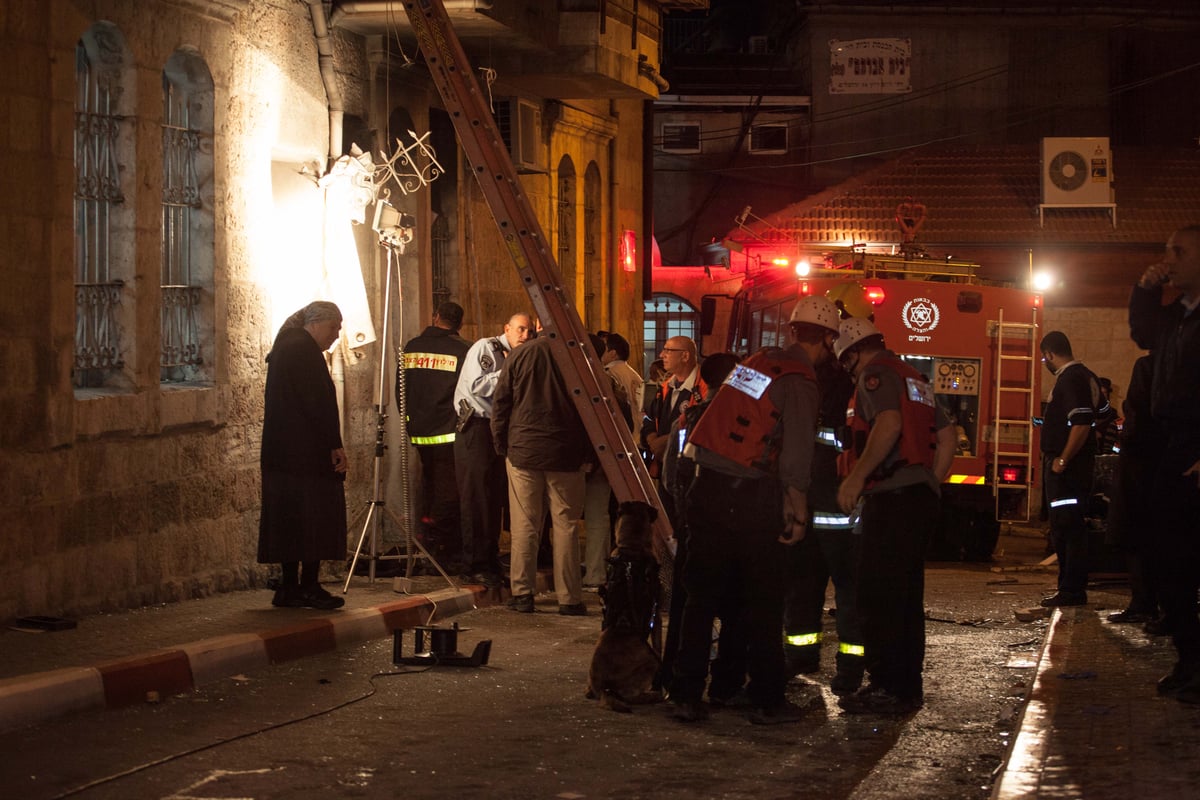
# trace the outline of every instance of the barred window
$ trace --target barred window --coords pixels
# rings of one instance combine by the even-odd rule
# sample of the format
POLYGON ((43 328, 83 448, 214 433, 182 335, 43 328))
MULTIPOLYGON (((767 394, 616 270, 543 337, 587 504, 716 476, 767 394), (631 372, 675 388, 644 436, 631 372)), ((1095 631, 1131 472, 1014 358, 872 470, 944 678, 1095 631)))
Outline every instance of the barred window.
POLYGON ((574 166, 569 157, 564 156, 559 165, 558 173, 557 224, 558 239, 557 244, 558 265, 563 279, 563 293, 573 305, 576 300, 576 228, 576 190, 577 180, 574 166))
POLYGON ((782 154, 788 151, 788 128, 786 124, 779 123, 752 125, 749 143, 749 149, 750 153, 767 154, 782 154))
POLYGON ((661 148, 664 152, 683 153, 698 153, 702 152, 701 141, 701 125, 697 121, 687 123, 663 123, 661 129, 661 148))
POLYGON ((696 342, 699 318, 697 310, 684 299, 676 295, 664 293, 656 293, 644 302, 644 328, 643 332, 644 358, 648 377, 650 365, 656 358, 668 339, 677 336, 685 336, 696 342))
POLYGON ((133 107, 131 61, 120 29, 108 22, 99 22, 89 29, 77 43, 74 154, 75 177, 74 206, 76 268, 75 273, 76 314, 73 382, 76 389, 106 386, 128 388, 122 373, 129 345, 121 332, 132 329, 132 305, 126 302, 125 284, 133 276, 133 211, 126 202, 123 187, 126 165, 132 163, 132 127, 125 109, 133 107))
POLYGON ((196 53, 181 50, 172 55, 162 73, 163 97, 162 142, 163 146, 162 211, 160 381, 169 382, 204 380, 203 364, 212 361, 211 306, 211 283, 213 246, 211 196, 207 209, 201 185, 211 185, 212 81, 205 61, 196 53))
POLYGON ((589 330, 596 330, 603 327, 604 299, 604 268, 601 243, 601 221, 602 185, 599 168, 594 161, 589 163, 584 178, 583 208, 584 220, 584 238, 583 247, 585 284, 584 307, 584 321, 589 330))

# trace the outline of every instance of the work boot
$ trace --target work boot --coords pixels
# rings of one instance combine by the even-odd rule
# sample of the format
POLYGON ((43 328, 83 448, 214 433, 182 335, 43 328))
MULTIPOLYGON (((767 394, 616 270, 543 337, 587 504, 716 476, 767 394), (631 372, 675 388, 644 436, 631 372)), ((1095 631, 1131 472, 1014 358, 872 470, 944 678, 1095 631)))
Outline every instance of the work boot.
POLYGON ((1051 596, 1043 599, 1040 603, 1041 606, 1050 608, 1061 607, 1083 606, 1087 604, 1087 600, 1086 593, 1078 592, 1059 592, 1051 596))
POLYGON ((831 681, 830 687, 833 694, 840 697, 850 695, 854 693, 861 687, 863 676, 862 671, 843 670, 839 670, 831 681))
POLYGON ((573 604, 559 604, 558 613, 565 616, 586 616, 588 612, 585 604, 581 602, 573 604))
POLYGON ((891 693, 879 686, 868 686, 851 695, 839 698, 838 704, 847 714, 905 715, 917 711, 923 704, 919 697, 902 697, 891 693))
POLYGON ((752 724, 761 725, 787 724, 801 721, 804 715, 802 708, 785 699, 781 703, 771 706, 754 708, 748 715, 748 719, 752 724))
POLYGON ((507 603, 507 607, 512 610, 522 613, 534 613, 535 609, 534 598, 532 594, 523 594, 519 595, 514 595, 507 603))

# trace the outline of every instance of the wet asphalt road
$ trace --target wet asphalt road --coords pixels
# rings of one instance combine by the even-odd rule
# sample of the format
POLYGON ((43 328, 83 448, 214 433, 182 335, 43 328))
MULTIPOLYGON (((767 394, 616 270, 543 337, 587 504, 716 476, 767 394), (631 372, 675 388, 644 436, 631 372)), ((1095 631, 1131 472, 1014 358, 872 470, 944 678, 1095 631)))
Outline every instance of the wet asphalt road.
POLYGON ((688 725, 671 719, 665 704, 618 715, 585 698, 586 673, 600 617, 559 617, 552 595, 540 596, 539 612, 531 617, 493 606, 461 615, 459 649, 468 652, 479 639, 492 639, 491 663, 480 669, 394 667, 390 639, 300 660, 215 684, 190 694, 124 710, 91 712, 0 736, 0 783, 10 797, 163 798, 739 798, 987 798, 1031 682, 1046 622, 1017 622, 1013 610, 1032 606, 1053 584, 1053 572, 1021 569, 998 574, 985 565, 935 564, 927 572, 926 707, 910 718, 896 719, 842 716, 827 688, 833 665, 831 648, 815 681, 793 682, 789 697, 809 710, 800 724, 771 727, 752 726, 737 710, 718 711, 708 723, 688 725))

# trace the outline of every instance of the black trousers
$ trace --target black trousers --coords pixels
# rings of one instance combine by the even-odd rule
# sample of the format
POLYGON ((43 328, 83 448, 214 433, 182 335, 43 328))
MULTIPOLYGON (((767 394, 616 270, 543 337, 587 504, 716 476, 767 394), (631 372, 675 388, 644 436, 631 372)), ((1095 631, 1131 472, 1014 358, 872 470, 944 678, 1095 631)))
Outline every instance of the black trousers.
POLYGON ((1200 587, 1200 491, 1197 487, 1197 476, 1183 474, 1200 456, 1200 443, 1189 440, 1195 437, 1183 435, 1171 439, 1163 450, 1155 472, 1151 496, 1154 513, 1154 540, 1147 555, 1152 566, 1151 577, 1156 580, 1160 591, 1159 598, 1168 627, 1172 630, 1179 661, 1190 669, 1200 671, 1200 619, 1197 615, 1197 592, 1200 587))
MULTIPOLYGON (((838 671, 862 674, 863 657, 846 651, 849 645, 863 645, 857 603, 857 572, 861 555, 862 536, 849 529, 823 530, 814 523, 814 515, 810 515, 809 530, 804 540, 789 548, 784 611, 784 631, 786 636, 808 636, 822 633, 826 591, 831 578, 835 588, 836 628, 841 649, 836 658, 838 671)), ((784 649, 796 663, 816 663, 821 645, 819 636, 813 642, 802 647, 788 646, 784 649)))
POLYGON ((1057 587, 1060 593, 1085 594, 1088 575, 1088 553, 1085 509, 1091 490, 1095 459, 1089 455, 1078 455, 1069 462, 1064 472, 1058 475, 1052 471, 1053 456, 1047 455, 1043 461, 1043 473, 1045 477, 1045 502, 1048 507, 1051 543, 1057 556, 1059 570, 1057 587))
POLYGON ((453 443, 434 445, 422 445, 415 447, 420 458, 422 483, 417 510, 418 522, 417 529, 425 545, 445 567, 461 559, 462 551, 462 536, 460 532, 460 508, 453 443))
POLYGON ((504 460, 495 452, 489 420, 474 416, 457 435, 454 444, 455 468, 459 498, 463 556, 471 573, 485 572, 499 573, 499 539, 507 493, 507 481, 504 460))
POLYGON ((858 608, 862 628, 865 666, 872 684, 906 700, 923 698, 922 670, 925 646, 924 581, 924 546, 938 518, 939 498, 928 485, 920 484, 882 493, 865 495, 862 514, 862 552, 858 580, 858 608))
POLYGON ((688 552, 682 575, 687 594, 671 689, 672 699, 679 702, 700 701, 708 674, 714 619, 731 608, 739 609, 736 621, 743 636, 749 697, 754 706, 771 707, 783 702, 786 681, 781 634, 783 599, 784 547, 778 540, 783 528, 781 488, 776 480, 740 481, 710 469, 701 469, 687 496, 688 552))

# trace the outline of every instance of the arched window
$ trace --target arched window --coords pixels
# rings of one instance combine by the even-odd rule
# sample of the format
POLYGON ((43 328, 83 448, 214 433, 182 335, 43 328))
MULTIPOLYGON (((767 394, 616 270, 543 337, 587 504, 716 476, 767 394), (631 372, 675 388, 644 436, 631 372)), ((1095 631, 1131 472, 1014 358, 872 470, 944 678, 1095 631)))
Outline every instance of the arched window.
POLYGON ((696 341, 699 318, 698 311, 684 299, 676 295, 664 293, 656 293, 644 302, 644 362, 648 376, 650 365, 656 358, 668 339, 677 336, 684 336, 696 341))
POLYGON ((577 305, 576 288, 577 267, 576 262, 576 189, 577 181, 575 167, 569 156, 564 156, 559 163, 557 174, 557 255, 558 265, 564 281, 563 289, 564 295, 573 305, 577 305))
POLYGON ((180 50, 172 55, 162 73, 163 101, 162 142, 163 146, 162 209, 160 381, 167 382, 210 380, 213 357, 213 252, 214 244, 212 140, 213 128, 213 82, 205 61, 194 51, 180 50))
POLYGON ((584 269, 584 321, 589 330, 598 330, 604 321, 605 301, 605 275, 602 242, 602 186, 599 168, 594 161, 589 163, 584 175, 583 209, 583 247, 584 269))
POLYGON ((74 152, 75 168, 74 212, 76 267, 75 271, 76 315, 73 381, 76 388, 98 387, 131 388, 132 382, 122 374, 133 343, 123 332, 135 330, 134 309, 123 287, 134 279, 134 224, 132 204, 126 202, 125 188, 135 186, 133 148, 135 102, 131 60, 121 31, 112 23, 98 22, 80 38, 76 48, 76 87, 74 152))

